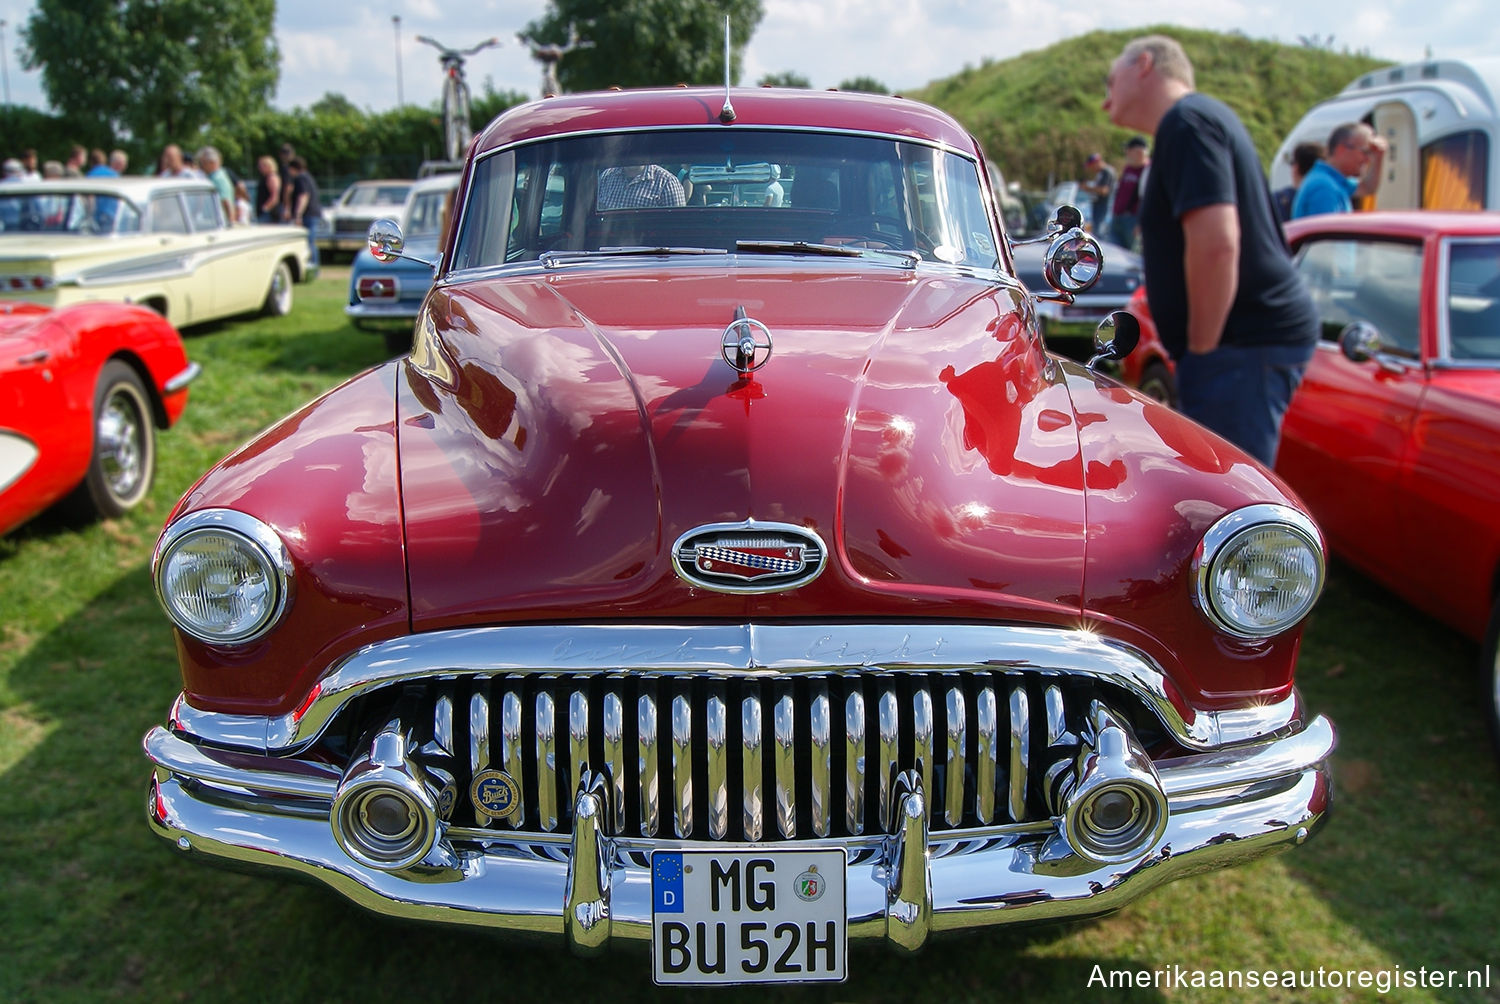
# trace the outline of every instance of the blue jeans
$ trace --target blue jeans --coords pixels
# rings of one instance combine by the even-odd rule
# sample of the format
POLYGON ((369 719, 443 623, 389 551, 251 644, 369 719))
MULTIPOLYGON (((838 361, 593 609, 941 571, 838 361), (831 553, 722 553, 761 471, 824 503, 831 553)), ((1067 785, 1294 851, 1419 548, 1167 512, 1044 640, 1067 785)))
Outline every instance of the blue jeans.
POLYGON ((1274 466, 1282 421, 1315 347, 1310 345, 1224 346, 1203 355, 1188 353, 1177 361, 1176 374, 1181 412, 1240 447, 1270 468, 1274 466))
POLYGON ((320 265, 319 252, 317 241, 317 235, 323 222, 321 216, 309 219, 304 219, 303 224, 308 231, 309 249, 309 266, 315 270, 320 265))
POLYGON ((1128 249, 1133 249, 1134 243, 1134 236, 1137 219, 1136 214, 1117 214, 1110 219, 1108 239, 1113 243, 1128 249))

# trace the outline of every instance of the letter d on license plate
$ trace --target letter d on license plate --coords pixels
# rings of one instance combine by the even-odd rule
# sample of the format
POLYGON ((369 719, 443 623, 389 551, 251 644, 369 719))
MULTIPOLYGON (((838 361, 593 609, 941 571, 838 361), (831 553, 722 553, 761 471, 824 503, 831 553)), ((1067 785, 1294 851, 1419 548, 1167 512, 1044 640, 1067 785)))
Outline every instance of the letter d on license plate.
POLYGON ((846 861, 843 849, 792 850, 728 849, 709 851, 654 851, 651 860, 653 903, 653 973, 657 984, 686 984, 840 981, 846 978, 846 861))

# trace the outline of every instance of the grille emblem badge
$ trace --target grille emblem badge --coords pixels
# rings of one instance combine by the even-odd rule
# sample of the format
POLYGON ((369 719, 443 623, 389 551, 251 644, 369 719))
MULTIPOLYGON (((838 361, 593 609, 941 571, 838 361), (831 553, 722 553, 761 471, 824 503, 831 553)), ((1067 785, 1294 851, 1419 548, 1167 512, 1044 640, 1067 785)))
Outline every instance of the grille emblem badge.
POLYGON ((681 536, 673 547, 673 563, 678 575, 690 584, 719 592, 746 593, 779 592, 797 588, 815 579, 826 564, 827 550, 820 538, 810 530, 789 524, 752 522, 713 524, 698 527, 681 536))
POLYGON ((480 773, 473 778, 470 789, 471 799, 476 810, 481 814, 492 819, 506 818, 515 813, 521 804, 519 787, 513 778, 503 771, 491 769, 480 773))

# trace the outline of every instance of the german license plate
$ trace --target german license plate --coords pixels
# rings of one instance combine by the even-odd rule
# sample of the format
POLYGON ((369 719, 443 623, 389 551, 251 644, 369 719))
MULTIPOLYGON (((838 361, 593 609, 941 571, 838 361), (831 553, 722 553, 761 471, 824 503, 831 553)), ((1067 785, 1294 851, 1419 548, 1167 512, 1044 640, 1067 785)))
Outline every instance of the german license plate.
POLYGON ((739 849, 735 850, 652 852, 651 865, 653 896, 653 975, 658 984, 689 984, 839 981, 846 979, 846 861, 843 849, 794 850, 739 849))

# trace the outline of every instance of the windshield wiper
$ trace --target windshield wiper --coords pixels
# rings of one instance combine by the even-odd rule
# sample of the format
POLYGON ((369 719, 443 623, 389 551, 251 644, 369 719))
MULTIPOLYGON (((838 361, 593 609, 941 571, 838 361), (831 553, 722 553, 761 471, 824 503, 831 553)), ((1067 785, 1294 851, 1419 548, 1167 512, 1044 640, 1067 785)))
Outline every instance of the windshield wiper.
POLYGON ((764 240, 741 240, 736 242, 736 251, 741 252, 763 254, 800 254, 858 258, 871 254, 899 258, 905 267, 915 268, 920 260, 919 256, 912 252, 878 248, 871 248, 796 241, 764 240))
POLYGON ((552 268, 567 262, 602 257, 655 256, 690 255, 723 255, 728 253, 727 249, 715 248, 665 246, 622 246, 620 247, 604 247, 594 250, 579 249, 575 250, 546 251, 539 255, 539 261, 547 268, 552 268))

